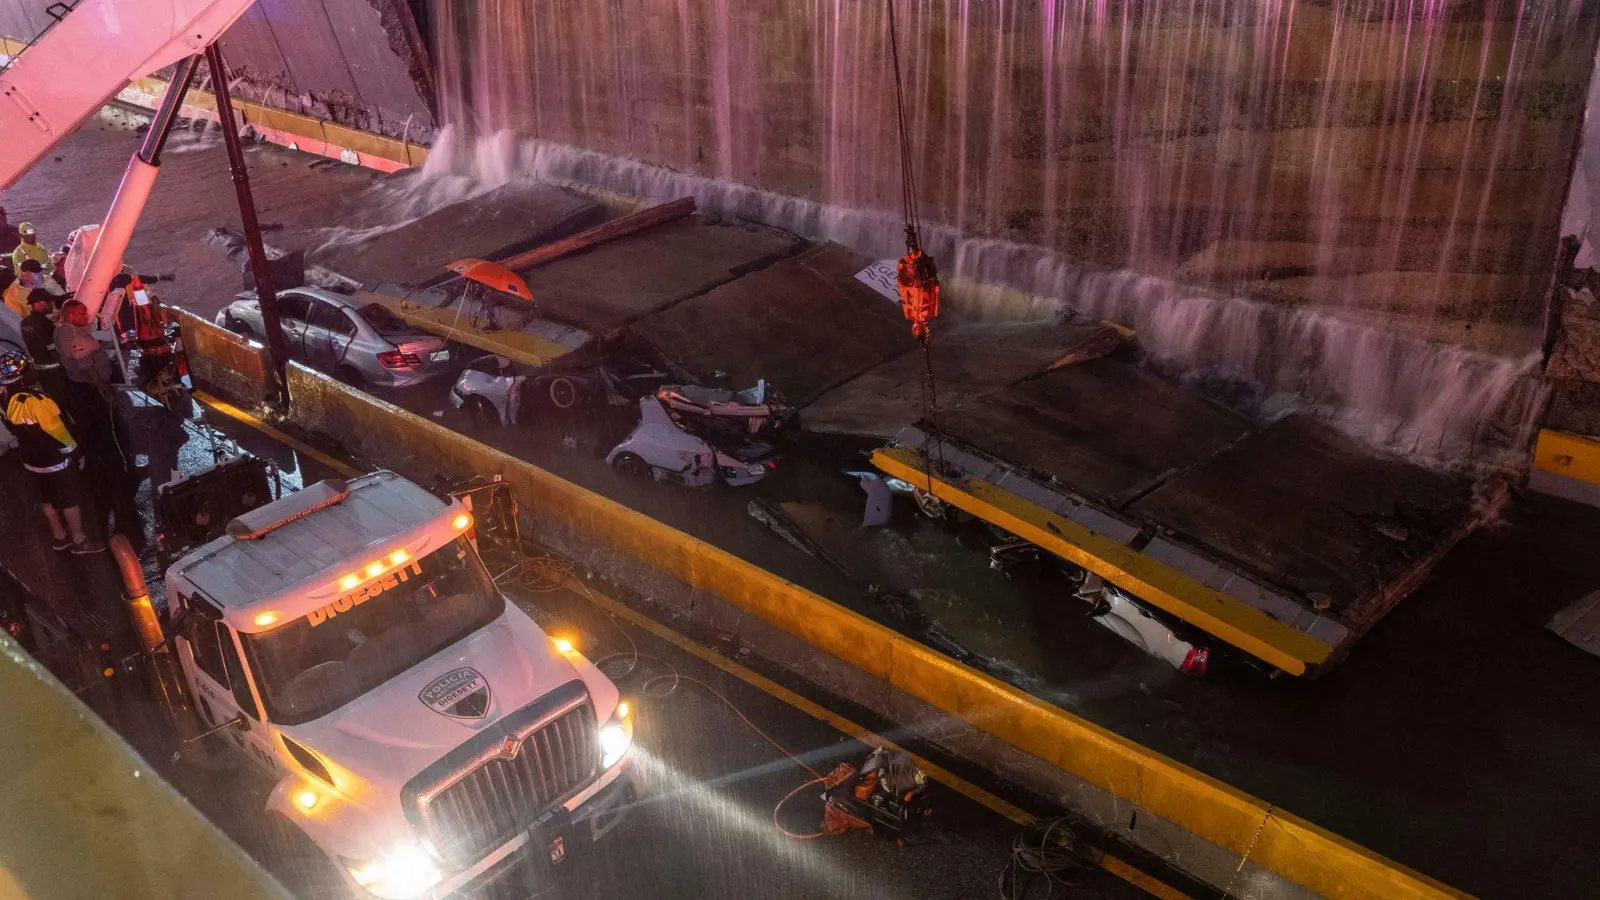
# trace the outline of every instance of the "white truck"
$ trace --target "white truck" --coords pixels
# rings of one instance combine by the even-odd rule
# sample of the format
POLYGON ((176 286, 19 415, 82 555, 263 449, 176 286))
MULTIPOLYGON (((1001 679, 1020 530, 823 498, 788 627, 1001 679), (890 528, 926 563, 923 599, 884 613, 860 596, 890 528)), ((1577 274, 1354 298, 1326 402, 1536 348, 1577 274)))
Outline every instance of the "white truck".
POLYGON ((381 471, 348 481, 327 480, 235 518, 223 535, 177 561, 167 572, 172 641, 196 714, 273 783, 266 806, 277 831, 301 851, 291 854, 302 894, 427 898, 486 896, 501 881, 563 860, 570 842, 596 840, 614 827, 634 798, 629 763, 633 722, 616 686, 566 640, 553 640, 497 589, 470 540, 472 516, 458 500, 447 504, 393 473, 381 471))

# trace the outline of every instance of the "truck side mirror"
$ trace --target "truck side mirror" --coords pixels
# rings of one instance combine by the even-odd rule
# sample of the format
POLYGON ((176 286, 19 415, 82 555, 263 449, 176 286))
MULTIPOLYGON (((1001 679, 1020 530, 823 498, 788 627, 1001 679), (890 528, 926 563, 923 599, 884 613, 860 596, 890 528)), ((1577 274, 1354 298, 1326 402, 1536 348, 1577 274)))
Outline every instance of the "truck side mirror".
POLYGON ((169 638, 181 636, 187 638, 197 622, 192 607, 184 607, 178 611, 170 618, 167 630, 169 638))

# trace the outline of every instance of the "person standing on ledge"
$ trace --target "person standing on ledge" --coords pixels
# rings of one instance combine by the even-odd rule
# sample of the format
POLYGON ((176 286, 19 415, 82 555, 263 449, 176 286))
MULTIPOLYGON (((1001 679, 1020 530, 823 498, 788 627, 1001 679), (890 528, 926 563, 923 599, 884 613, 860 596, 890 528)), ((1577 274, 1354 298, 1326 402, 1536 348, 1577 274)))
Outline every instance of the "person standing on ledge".
POLYGON ((27 355, 9 350, 0 352, 0 396, 8 429, 19 443, 24 468, 33 475, 40 493, 42 510, 51 532, 53 549, 84 555, 105 551, 105 545, 94 541, 85 533, 82 509, 87 500, 82 474, 84 460, 57 404, 37 388, 27 355))

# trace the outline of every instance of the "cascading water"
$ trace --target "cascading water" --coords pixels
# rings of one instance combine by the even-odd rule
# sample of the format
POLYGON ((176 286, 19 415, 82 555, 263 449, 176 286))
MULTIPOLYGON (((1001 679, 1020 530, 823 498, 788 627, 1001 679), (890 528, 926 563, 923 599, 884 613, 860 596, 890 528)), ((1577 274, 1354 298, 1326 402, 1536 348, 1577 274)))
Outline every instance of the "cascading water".
MULTIPOLYGON (((1441 460, 1517 449, 1539 399, 1535 381, 1542 297, 1600 15, 1573 0, 899 0, 908 62, 908 101, 925 215, 942 223, 926 241, 948 273, 1011 291, 959 290, 956 305, 975 318, 1047 317, 1067 308, 1132 324, 1155 356, 1187 371, 1257 385, 1256 404, 1269 408, 1293 395, 1373 444, 1441 460), (1503 357, 1399 334, 1400 323, 1466 322, 1498 335, 1503 357)), ((443 115, 453 128, 429 160, 430 171, 574 180, 655 199, 694 194, 704 208, 893 256, 899 252, 898 182, 884 4, 875 0, 634 0, 616 3, 435 0, 443 115)))

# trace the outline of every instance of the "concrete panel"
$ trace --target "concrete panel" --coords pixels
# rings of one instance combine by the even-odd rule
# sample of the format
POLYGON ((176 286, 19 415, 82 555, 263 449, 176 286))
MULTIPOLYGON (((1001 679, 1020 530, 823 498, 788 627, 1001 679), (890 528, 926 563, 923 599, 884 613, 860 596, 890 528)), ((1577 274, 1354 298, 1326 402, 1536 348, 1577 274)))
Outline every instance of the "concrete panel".
POLYGON ((690 297, 697 296, 734 279, 738 274, 757 269, 793 252, 800 243, 795 237, 755 226, 715 222, 702 217, 692 217, 656 227, 522 273, 536 300, 544 307, 580 323, 596 334, 611 330, 690 297))
POLYGON ((328 16, 321 0, 257 0, 256 6, 263 13, 278 47, 282 49, 287 70, 302 92, 340 92, 359 105, 362 100, 328 16))
MULTIPOLYGON (((939 333, 935 345, 935 366, 938 374, 940 410, 950 412, 1049 368, 1094 358, 1115 350, 1120 338, 1112 328, 1095 325, 1052 326, 1032 323, 1021 325, 959 327, 939 333)), ((923 417, 922 402, 927 366, 922 352, 908 352, 829 392, 804 409, 806 428, 812 431, 868 435, 889 439, 923 417)))
POLYGON ((899 308, 853 277, 872 260, 839 245, 827 244, 646 318, 634 326, 637 333, 675 355, 686 368, 704 374, 723 369, 741 386, 766 378, 790 403, 801 407, 846 380, 912 348, 916 344, 899 308))
POLYGON ((1328 606, 1327 614, 1359 632, 1382 614, 1391 587, 1421 563, 1430 563, 1464 534, 1463 523, 1476 524, 1478 502, 1468 481, 1440 474, 1403 462, 1373 457, 1330 428, 1301 416, 1290 416, 1240 441, 1169 479, 1129 507, 1129 512, 1159 523, 1273 585, 1328 606))
POLYGON ((363 242, 329 245, 308 257, 309 261, 367 286, 388 282, 418 285, 442 278, 445 264, 467 257, 493 258, 563 237, 594 224, 604 215, 601 207, 575 194, 557 188, 530 182, 514 182, 487 194, 444 207, 399 228, 387 231, 363 242))
POLYGON ((1254 430, 1251 421, 1120 360, 1102 359, 1058 370, 955 411, 943 420, 943 430, 957 439, 1016 464, 1054 475, 1067 490, 1115 508, 1172 472, 1190 466, 1254 430))
POLYGON ((385 26, 374 3, 345 0, 320 0, 328 19, 332 34, 337 43, 364 109, 381 119, 393 122, 411 119, 415 129, 424 130, 433 122, 429 106, 411 77, 396 77, 399 72, 405 72, 408 50, 385 26))
POLYGON ((255 87, 257 95, 280 107, 291 105, 290 97, 299 94, 301 90, 292 75, 283 50, 278 43, 267 15, 266 7, 261 4, 251 4, 221 38, 223 56, 231 73, 245 76, 255 87))

